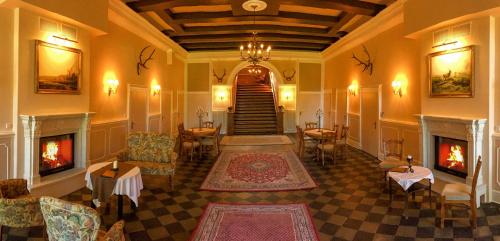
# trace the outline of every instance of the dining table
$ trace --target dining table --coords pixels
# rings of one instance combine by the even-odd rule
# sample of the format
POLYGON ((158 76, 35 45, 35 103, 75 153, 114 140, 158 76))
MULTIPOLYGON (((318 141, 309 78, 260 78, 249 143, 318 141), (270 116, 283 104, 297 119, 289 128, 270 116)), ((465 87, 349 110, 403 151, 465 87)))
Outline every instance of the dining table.
POLYGON ((192 133, 193 136, 197 137, 212 136, 215 134, 216 130, 216 128, 210 128, 205 127, 201 128, 189 128, 187 131, 191 133, 192 133))
POLYGON ((336 131, 334 130, 322 128, 321 129, 315 128, 313 129, 305 130, 304 133, 305 135, 317 140, 322 140, 323 138, 323 134, 326 133, 336 133, 336 131))

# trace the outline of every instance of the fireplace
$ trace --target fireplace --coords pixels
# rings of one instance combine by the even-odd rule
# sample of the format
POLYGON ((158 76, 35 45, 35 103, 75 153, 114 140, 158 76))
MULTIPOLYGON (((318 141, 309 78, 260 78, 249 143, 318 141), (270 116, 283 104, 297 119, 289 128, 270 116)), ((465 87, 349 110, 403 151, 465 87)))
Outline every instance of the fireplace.
POLYGON ((456 176, 463 178, 467 177, 468 151, 468 145, 467 141, 439 136, 435 136, 435 156, 434 169, 445 172, 450 174, 456 176))
POLYGON ((39 175, 43 177, 52 174, 64 171, 70 169, 74 168, 74 150, 75 146, 74 139, 75 134, 66 134, 62 135, 43 137, 40 138, 39 155, 39 175))

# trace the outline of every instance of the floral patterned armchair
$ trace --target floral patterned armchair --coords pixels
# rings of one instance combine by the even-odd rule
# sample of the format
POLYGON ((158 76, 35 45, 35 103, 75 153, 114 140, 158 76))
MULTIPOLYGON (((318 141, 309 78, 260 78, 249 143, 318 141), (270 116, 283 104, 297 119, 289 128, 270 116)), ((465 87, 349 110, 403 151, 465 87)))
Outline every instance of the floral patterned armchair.
POLYGON ((0 180, 0 240, 2 240, 2 231, 4 226, 16 228, 24 228, 40 226, 44 225, 43 219, 39 203, 39 198, 37 197, 30 196, 27 187, 27 181, 23 179, 10 179, 6 180, 0 180))
POLYGON ((174 151, 175 143, 175 139, 163 134, 137 132, 129 134, 128 141, 128 150, 120 155, 119 159, 133 165, 140 167, 141 171, 141 174, 150 175, 161 175, 168 176, 170 180, 171 188, 173 191, 173 176, 174 178, 177 155, 174 151))
POLYGON ((93 209, 80 204, 73 203, 50 197, 40 197, 40 205, 47 227, 48 241, 124 241, 125 239, 123 232, 124 222, 123 220, 117 222, 106 232, 99 230, 101 221, 98 213, 93 209))

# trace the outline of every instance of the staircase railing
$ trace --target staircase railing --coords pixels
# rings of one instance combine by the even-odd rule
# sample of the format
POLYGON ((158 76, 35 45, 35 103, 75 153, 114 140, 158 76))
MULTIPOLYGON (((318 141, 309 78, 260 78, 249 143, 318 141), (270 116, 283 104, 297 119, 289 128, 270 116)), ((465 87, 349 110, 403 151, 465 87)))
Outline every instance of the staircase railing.
POLYGON ((233 112, 236 112, 237 93, 238 87, 238 75, 237 75, 234 82, 233 86, 232 97, 232 103, 233 101, 232 106, 233 112))
POLYGON ((273 96, 274 105, 276 117, 276 122, 277 134, 283 134, 283 129, 284 131, 283 124, 283 114, 284 114, 279 106, 277 94, 276 84, 275 86, 274 80, 270 80, 273 96))

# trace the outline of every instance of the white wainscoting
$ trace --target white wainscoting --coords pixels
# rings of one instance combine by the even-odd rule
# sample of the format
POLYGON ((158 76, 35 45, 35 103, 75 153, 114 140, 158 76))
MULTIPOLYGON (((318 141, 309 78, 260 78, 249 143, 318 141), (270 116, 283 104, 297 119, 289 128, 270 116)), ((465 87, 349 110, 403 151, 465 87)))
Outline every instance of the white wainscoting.
POLYGON ((227 111, 213 111, 212 114, 212 119, 214 122, 214 127, 217 127, 220 123, 221 125, 221 132, 222 134, 226 134, 227 132, 227 111))
POLYGON ((493 162, 491 166, 493 171, 492 172, 492 194, 491 201, 495 202, 500 203, 500 133, 495 133, 493 136, 493 162))
POLYGON ((360 114, 356 113, 348 113, 348 124, 349 128, 348 135, 348 141, 347 139, 348 144, 356 148, 360 149, 361 145, 360 146, 361 141, 360 134, 360 114))
POLYGON ((283 122, 284 133, 296 133, 296 111, 294 110, 285 110, 283 118, 284 124, 283 122))
MULTIPOLYGON (((315 116, 316 111, 321 107, 322 97, 322 93, 318 91, 299 91, 297 99, 297 111, 299 111, 299 125, 303 128, 305 128, 305 122, 313 121, 317 121, 317 118, 315 116)), ((323 122, 321 125, 323 126, 323 122)))
POLYGON ((128 119, 121 119, 119 120, 103 121, 95 122, 91 124, 90 142, 90 157, 91 163, 99 162, 104 161, 115 156, 126 149, 127 147, 128 119))
POLYGON ((13 149, 14 133, 8 132, 6 133, 0 133, 0 179, 6 179, 11 178, 13 177, 12 172, 13 174, 13 149))
MULTIPOLYGON (((210 112, 211 108, 211 93, 209 92, 187 92, 187 98, 189 101, 187 105, 187 112, 186 117, 187 115, 187 119, 185 122, 185 128, 199 127, 199 121, 196 112, 199 107, 203 108, 208 111, 210 112)), ((209 116, 204 118, 204 121, 209 120, 211 120, 211 116, 209 116)))
POLYGON ((383 158, 383 140, 394 139, 404 139, 403 150, 403 156, 412 155, 416 163, 420 165, 422 164, 422 158, 420 157, 419 140, 419 127, 417 122, 412 122, 402 121, 390 119, 380 119, 380 141, 379 156, 383 158))
POLYGON ((158 113, 154 114, 150 114, 148 117, 148 132, 151 132, 160 133, 161 129, 161 113, 158 113))

